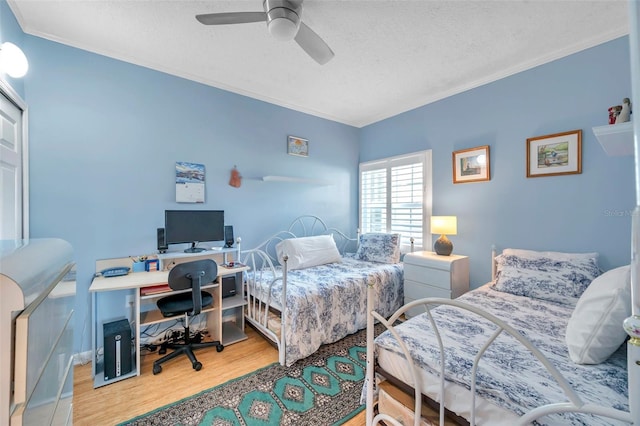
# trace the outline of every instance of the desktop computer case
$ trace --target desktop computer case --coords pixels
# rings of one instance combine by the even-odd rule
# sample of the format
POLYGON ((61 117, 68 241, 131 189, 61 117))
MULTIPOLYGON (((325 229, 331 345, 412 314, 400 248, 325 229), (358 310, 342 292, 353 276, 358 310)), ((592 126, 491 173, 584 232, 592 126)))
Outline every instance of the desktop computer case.
POLYGON ((128 320, 124 319, 103 324, 104 346, 104 381, 113 379, 132 372, 132 336, 131 327, 128 320))

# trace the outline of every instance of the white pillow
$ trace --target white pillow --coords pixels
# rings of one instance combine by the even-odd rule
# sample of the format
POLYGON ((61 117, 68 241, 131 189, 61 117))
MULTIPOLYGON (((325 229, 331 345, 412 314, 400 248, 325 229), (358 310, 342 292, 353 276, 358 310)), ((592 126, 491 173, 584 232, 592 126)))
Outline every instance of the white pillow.
POLYGON ((287 239, 280 242, 276 245, 276 253, 280 261, 285 253, 288 257, 287 265, 289 270, 301 269, 324 264, 337 262, 341 262, 341 256, 331 235, 322 235, 320 236, 306 237, 287 239))
POLYGON ((630 272, 630 267, 626 265, 606 272, 593 280, 578 301, 568 323, 565 338, 571 360, 578 364, 597 364, 603 362, 620 347, 627 335, 622 326, 624 320, 631 315, 630 272))

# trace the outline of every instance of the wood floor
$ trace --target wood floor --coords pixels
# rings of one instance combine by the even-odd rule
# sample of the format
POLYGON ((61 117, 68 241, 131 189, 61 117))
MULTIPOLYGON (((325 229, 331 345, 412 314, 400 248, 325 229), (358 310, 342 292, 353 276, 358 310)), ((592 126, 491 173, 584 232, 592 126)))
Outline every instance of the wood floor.
MULTIPOLYGON (((152 375, 152 362, 160 356, 156 352, 142 357, 141 375, 105 386, 94 389, 91 364, 76 367, 74 371, 73 424, 77 426, 88 425, 94 426, 107 425, 114 425, 230 380, 278 361, 277 351, 251 328, 245 330, 249 338, 245 341, 228 346, 219 354, 214 348, 201 350, 196 353, 197 358, 203 365, 202 370, 196 372, 186 357, 180 357, 163 365, 163 371, 157 375, 152 375)), ((346 424, 348 426, 360 426, 365 424, 364 411, 346 424)))

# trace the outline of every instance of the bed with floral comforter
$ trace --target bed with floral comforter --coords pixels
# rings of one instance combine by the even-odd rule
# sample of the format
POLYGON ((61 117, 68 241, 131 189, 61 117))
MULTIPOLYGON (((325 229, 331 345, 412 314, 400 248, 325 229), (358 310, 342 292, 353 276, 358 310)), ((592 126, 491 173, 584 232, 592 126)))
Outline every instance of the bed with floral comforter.
MULTIPOLYGON (((430 310, 444 348, 444 398, 440 398, 441 353, 429 314, 425 312, 393 327, 405 344, 418 372, 420 389, 425 396, 437 401, 444 400, 445 407, 467 420, 471 418, 472 371, 477 354, 499 327, 489 318, 454 305, 458 303, 475 308, 502 321, 532 343, 566 380, 577 396, 578 405, 606 407, 618 419, 575 412, 575 408, 561 414, 551 414, 535 419, 534 425, 623 425, 628 417, 629 407, 626 345, 621 323, 629 311, 629 266, 621 267, 602 274, 597 265, 597 254, 570 254, 507 249, 497 259, 497 278, 492 282, 463 295, 450 304, 437 305, 430 310)), ((478 362, 475 383, 476 407, 475 420, 478 425, 514 425, 522 415, 547 404, 568 403, 571 399, 540 361, 512 335, 502 331, 488 347, 478 362)), ((417 381, 407 365, 406 358, 396 339, 388 329, 374 340, 376 365, 381 373, 411 385, 417 381)))
POLYGON ((345 235, 326 227, 317 217, 311 217, 312 225, 302 226, 303 232, 291 231, 301 219, 296 219, 289 230, 280 232, 255 249, 245 252, 245 263, 251 268, 246 277, 245 292, 247 302, 245 320, 278 347, 280 363, 288 366, 314 353, 321 345, 335 342, 367 327, 367 299, 369 287, 374 291, 376 308, 383 316, 389 316, 401 306, 404 300, 403 281, 403 267, 400 261, 400 234, 372 233, 359 235, 355 252, 349 253, 339 250, 335 240, 345 235), (314 227, 319 228, 312 236, 304 236, 314 227), (273 248, 273 254, 268 253, 269 247, 273 248))
MULTIPOLYGON (((286 317, 283 329, 285 331, 286 365, 290 366, 296 361, 312 354, 323 344, 335 342, 366 327, 367 287, 374 286, 376 298, 376 308, 383 316, 389 316, 403 304, 403 264, 385 264, 359 260, 347 254, 341 261, 288 272, 286 296, 286 317)), ((278 279, 271 288, 271 311, 278 314, 282 313, 283 281, 278 279)), ((253 294, 263 294, 274 276, 269 272, 263 274, 257 282, 260 289, 253 288, 253 294)), ((280 333, 280 314, 276 320, 272 314, 270 328, 276 335, 280 333)), ((281 276, 281 268, 277 268, 276 276, 281 276)))

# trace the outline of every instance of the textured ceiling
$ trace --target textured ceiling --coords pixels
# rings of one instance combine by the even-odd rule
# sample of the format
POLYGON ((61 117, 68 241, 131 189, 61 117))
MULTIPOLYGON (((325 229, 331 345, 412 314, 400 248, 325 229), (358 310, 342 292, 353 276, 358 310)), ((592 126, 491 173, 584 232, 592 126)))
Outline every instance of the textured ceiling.
POLYGON ((264 23, 217 26, 204 26, 195 19, 196 14, 238 11, 262 11, 262 0, 209 1, 163 0, 7 0, 24 32, 89 51, 115 58, 325 118, 360 127, 624 35, 628 33, 627 1, 621 0, 590 1, 580 0, 442 0, 305 1, 302 20, 327 42, 336 56, 324 66, 318 65, 294 42, 279 42, 270 36, 264 23))

